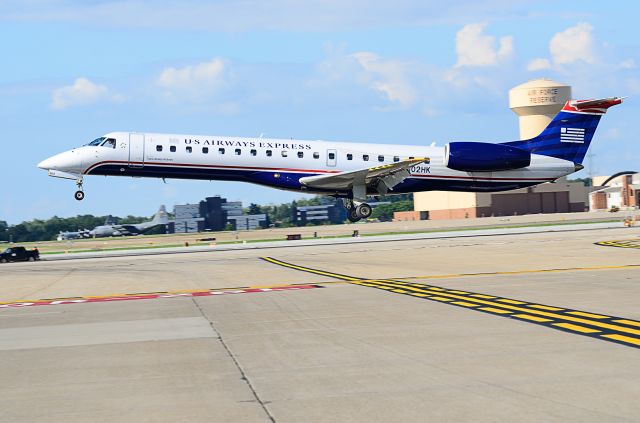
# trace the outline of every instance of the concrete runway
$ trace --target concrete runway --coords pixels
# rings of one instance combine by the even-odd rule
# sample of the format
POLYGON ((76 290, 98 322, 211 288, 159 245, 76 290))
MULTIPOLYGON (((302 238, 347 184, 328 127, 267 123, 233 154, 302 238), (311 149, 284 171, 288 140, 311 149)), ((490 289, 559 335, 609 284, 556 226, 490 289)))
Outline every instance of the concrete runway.
POLYGON ((640 248, 635 248, 640 232, 637 228, 334 245, 59 261, 5 265, 0 271, 0 406, 4 421, 245 421, 252 422, 417 421, 634 422, 640 414, 640 248), (623 242, 600 246, 594 243, 614 240, 623 242))

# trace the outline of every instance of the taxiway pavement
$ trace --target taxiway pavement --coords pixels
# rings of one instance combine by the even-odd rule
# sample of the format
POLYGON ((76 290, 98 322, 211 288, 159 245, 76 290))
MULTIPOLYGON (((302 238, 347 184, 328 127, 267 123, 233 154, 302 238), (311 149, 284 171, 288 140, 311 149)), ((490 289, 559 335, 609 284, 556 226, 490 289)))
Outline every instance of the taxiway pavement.
POLYGON ((18 264, 3 267, 0 274, 0 404, 4 421, 243 421, 254 422, 414 421, 633 422, 640 413, 640 306, 640 250, 595 244, 602 241, 639 239, 639 230, 600 229, 587 231, 555 232, 332 245, 295 246, 270 250, 209 251, 190 254, 103 258, 18 264), (293 266, 278 265, 263 259, 267 255, 293 266), (613 334, 629 337, 624 343, 603 336, 613 334), (526 319, 521 314, 549 320, 544 322, 526 319), (452 302, 476 303, 473 307, 452 302), (596 331, 586 335, 579 328, 596 331))

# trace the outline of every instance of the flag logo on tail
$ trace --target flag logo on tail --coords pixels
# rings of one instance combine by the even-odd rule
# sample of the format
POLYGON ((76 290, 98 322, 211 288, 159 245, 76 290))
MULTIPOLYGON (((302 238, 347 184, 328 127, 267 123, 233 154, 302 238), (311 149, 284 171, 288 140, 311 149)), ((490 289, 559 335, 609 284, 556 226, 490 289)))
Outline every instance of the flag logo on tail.
POLYGON ((570 143, 584 143, 585 129, 581 128, 574 128, 560 127, 560 141, 570 143))

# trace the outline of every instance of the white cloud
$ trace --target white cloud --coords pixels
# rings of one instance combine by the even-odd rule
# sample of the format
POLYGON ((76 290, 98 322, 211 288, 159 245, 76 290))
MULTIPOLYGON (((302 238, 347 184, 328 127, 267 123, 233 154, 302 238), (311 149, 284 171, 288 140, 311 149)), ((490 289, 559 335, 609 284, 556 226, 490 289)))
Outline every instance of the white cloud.
POLYGON ((638 67, 637 66, 634 59, 626 59, 628 60, 624 60, 618 64, 618 68, 621 69, 630 70, 635 69, 638 67))
POLYGON ((588 63, 596 63, 596 56, 594 52, 594 48, 593 27, 587 23, 580 23, 554 35, 551 40, 549 47, 554 64, 569 64, 580 61, 588 63))
POLYGON ((220 58, 215 58, 210 61, 198 64, 185 66, 180 68, 170 67, 164 69, 156 80, 156 84, 162 89, 165 96, 171 99, 177 99, 179 96, 181 101, 198 102, 204 101, 219 93, 229 86, 231 77, 231 72, 229 63, 220 58))
POLYGON ((415 102, 417 94, 415 89, 410 83, 407 77, 409 66, 405 63, 395 60, 386 60, 371 52, 357 52, 350 56, 360 65, 365 74, 363 76, 368 86, 372 89, 383 95, 389 101, 400 105, 404 107, 409 107, 415 102))
POLYGON ((457 62, 454 67, 457 68, 464 66, 475 66, 482 67, 495 65, 512 55, 514 50, 512 36, 507 36, 500 38, 498 47, 496 49, 496 37, 484 33, 486 23, 474 23, 465 26, 456 33, 456 44, 457 62))
POLYGON ((467 0, 397 0, 393 2, 374 2, 363 0, 309 0, 305 1, 283 0, 262 1, 258 0, 184 0, 179 2, 167 0, 94 0, 90 1, 70 0, 2 0, 0 4, 0 21, 19 22, 73 22, 93 27, 112 28, 141 28, 180 29, 229 32, 265 30, 322 31, 338 31, 368 28, 387 28, 391 26, 409 27, 467 22, 473 19, 499 19, 521 13, 530 13, 530 3, 524 0, 478 0, 471 2, 467 0))
MULTIPOLYGON (((593 34, 593 26, 588 23, 579 23, 553 35, 549 43, 550 58, 536 58, 529 62, 527 66, 527 71, 554 70, 565 73, 567 70, 566 65, 570 65, 578 62, 584 62, 594 66, 597 62, 596 43, 593 34)), ((635 65, 632 60, 621 62, 620 67, 626 67, 635 65)))
POLYGON ((111 94, 106 86, 94 83, 88 79, 82 77, 75 80, 74 84, 69 86, 65 86, 54 90, 52 94, 52 99, 51 108, 55 110, 62 110, 69 107, 92 104, 101 101, 121 101, 123 97, 116 94, 111 94))
POLYGON ((536 58, 529 62, 527 66, 527 70, 530 71, 534 71, 550 69, 552 68, 552 66, 549 60, 545 58, 536 58))

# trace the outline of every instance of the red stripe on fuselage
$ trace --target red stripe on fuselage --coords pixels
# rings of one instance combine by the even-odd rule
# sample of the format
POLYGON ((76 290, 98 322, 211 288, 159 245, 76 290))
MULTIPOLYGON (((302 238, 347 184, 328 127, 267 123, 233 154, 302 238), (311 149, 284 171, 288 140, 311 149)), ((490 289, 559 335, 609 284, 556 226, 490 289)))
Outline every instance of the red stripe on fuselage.
POLYGON ((105 164, 124 164, 162 166, 191 167, 194 168, 212 168, 231 169, 246 170, 269 171, 300 172, 305 173, 341 173, 341 171, 322 170, 312 169, 279 168, 275 168, 247 166, 210 165, 202 164, 169 163, 167 162, 139 162, 117 161, 105 161, 94 164, 85 171, 85 174, 89 174, 89 172, 98 166, 105 164))

